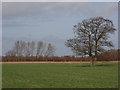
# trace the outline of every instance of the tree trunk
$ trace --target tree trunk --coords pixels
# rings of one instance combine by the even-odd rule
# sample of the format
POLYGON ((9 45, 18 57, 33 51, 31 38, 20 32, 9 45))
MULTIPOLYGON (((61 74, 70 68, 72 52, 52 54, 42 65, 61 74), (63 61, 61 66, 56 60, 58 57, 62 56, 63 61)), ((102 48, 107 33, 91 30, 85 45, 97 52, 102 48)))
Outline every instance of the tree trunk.
POLYGON ((96 58, 93 58, 92 56, 90 57, 91 67, 94 67, 95 66, 96 58))
POLYGON ((95 55, 94 62, 94 67, 96 65, 97 57, 95 55))
POLYGON ((90 56, 91 68, 93 65, 93 60, 92 56, 90 56))

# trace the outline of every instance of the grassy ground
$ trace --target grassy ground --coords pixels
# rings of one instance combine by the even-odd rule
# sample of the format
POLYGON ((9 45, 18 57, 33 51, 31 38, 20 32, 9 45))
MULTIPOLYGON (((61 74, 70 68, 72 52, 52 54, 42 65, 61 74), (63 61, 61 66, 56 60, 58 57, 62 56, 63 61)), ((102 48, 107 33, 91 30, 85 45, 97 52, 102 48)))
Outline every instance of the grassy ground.
POLYGON ((118 64, 114 62, 110 63, 106 62, 107 63, 97 63, 97 66, 95 67, 90 67, 89 63, 85 63, 63 64, 56 63, 58 64, 53 63, 55 64, 46 63, 48 64, 27 64, 3 64, 3 71, 2 76, 3 74, 2 82, 3 88, 113 88, 118 87, 118 64))

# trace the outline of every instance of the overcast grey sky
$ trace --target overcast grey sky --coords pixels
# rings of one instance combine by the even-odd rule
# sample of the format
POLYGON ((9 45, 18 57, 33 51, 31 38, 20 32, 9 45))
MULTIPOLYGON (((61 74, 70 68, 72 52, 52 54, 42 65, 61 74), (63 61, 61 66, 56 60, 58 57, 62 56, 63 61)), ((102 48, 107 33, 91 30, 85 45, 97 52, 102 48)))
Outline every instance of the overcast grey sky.
MULTIPOLYGON (((77 23, 83 21, 81 20, 88 19, 94 17, 103 16, 101 17, 107 18, 113 21, 114 25, 118 31, 118 3, 113 2, 109 3, 110 2, 105 3, 99 2, 94 3, 94 2, 89 3, 87 2, 84 3, 80 2, 56 2, 58 3, 50 2, 35 2, 21 2, 17 3, 11 2, 4 2, 2 7, 3 11, 2 10, 3 19, 2 25, 3 23, 3 55, 8 49, 9 51, 12 47, 15 41, 18 40, 33 41, 31 40, 38 41, 43 41, 47 43, 50 42, 56 47, 56 51, 55 55, 61 56, 68 55, 72 55, 72 51, 67 47, 64 44, 66 40, 73 37, 74 36, 73 31, 73 25, 77 24, 77 23)), ((116 49, 118 46, 118 32, 116 31, 114 35, 111 35, 111 39, 113 42, 116 49)))

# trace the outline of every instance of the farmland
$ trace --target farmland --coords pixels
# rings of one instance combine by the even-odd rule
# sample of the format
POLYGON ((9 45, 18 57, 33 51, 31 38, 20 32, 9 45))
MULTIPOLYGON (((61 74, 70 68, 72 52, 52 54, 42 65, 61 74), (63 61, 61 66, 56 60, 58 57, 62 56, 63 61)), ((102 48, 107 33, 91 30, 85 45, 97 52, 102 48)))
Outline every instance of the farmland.
POLYGON ((2 84, 3 88, 117 88, 118 86, 118 63, 116 62, 100 62, 94 67, 90 67, 90 63, 16 63, 12 64, 10 63, 4 64, 2 66, 2 84))

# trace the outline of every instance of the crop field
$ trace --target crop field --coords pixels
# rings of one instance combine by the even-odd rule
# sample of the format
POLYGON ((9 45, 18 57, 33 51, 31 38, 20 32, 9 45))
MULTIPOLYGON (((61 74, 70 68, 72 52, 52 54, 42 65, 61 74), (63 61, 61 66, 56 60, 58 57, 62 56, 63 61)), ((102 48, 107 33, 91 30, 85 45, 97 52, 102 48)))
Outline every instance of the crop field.
POLYGON ((90 67, 90 63, 18 63, 10 64, 12 63, 2 64, 2 87, 5 88, 117 88, 118 86, 118 63, 116 62, 100 62, 94 67, 90 67))

